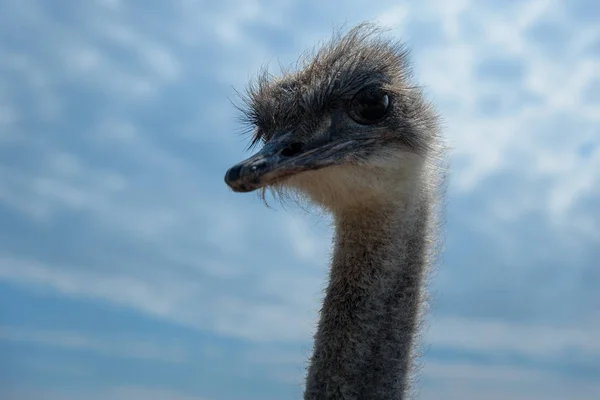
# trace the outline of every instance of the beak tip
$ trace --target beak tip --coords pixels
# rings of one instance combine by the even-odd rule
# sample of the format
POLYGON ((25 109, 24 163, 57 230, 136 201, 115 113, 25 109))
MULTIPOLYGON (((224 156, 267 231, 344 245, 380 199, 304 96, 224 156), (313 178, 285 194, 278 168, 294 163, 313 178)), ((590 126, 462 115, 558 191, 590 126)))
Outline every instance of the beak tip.
POLYGON ((225 182, 230 186, 240 179, 241 172, 242 168, 242 164, 237 164, 232 167, 228 169, 225 175, 225 182))
POLYGON ((230 189, 234 192, 240 193, 251 192, 256 188, 250 187, 240 178, 241 174, 242 166, 240 163, 228 169, 224 177, 224 181, 230 189))

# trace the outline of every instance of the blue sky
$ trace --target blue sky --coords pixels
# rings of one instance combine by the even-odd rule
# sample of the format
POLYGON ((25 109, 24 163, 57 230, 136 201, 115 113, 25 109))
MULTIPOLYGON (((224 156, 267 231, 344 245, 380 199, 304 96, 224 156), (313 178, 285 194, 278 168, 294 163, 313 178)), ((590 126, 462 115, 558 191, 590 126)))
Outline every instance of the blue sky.
POLYGON ((453 147, 444 261, 432 284, 433 305, 424 339, 427 346, 420 383, 421 399, 600 399, 600 72, 600 2, 587 0, 363 2, 357 1, 137 1, 2 0, 0 24, 0 395, 7 400, 101 399, 160 400, 299 399, 315 321, 325 279, 331 235, 326 217, 309 214, 294 206, 266 208, 254 194, 233 194, 223 183, 224 170, 245 156, 247 142, 230 101, 264 63, 290 65, 299 53, 328 38, 335 27, 375 19, 412 48, 416 77, 444 116, 445 133, 453 147))

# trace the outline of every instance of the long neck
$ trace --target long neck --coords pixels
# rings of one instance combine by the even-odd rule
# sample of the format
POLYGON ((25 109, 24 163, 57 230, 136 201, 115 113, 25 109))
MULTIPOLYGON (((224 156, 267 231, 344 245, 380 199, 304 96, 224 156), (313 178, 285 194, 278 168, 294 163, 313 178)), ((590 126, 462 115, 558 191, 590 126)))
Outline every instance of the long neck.
POLYGON ((398 400, 408 398, 415 343, 424 299, 423 282, 430 254, 428 233, 431 227, 429 197, 422 191, 418 191, 414 196, 399 203, 353 209, 336 215, 335 247, 328 285, 315 338, 315 347, 308 372, 304 400, 366 400, 398 400))

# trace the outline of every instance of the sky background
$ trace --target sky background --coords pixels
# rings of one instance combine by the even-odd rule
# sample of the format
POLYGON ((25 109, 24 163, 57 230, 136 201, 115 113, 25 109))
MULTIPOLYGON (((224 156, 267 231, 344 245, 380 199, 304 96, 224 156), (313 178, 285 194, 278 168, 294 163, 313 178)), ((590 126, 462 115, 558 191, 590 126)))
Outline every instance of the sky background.
POLYGON ((420 399, 600 399, 600 2, 595 0, 425 1, 365 1, 143 0, 66 1, 0 0, 0 398, 7 400, 251 400, 300 399, 305 368, 325 280, 331 237, 328 218, 304 212, 296 206, 266 208, 254 194, 234 194, 222 181, 227 168, 248 155, 237 112, 230 102, 262 65, 290 65, 301 52, 330 37, 334 28, 367 20, 378 21, 411 47, 416 77, 444 116, 444 131, 453 149, 443 267, 436 273, 431 289, 433 304, 423 341, 427 344, 420 384, 420 399))

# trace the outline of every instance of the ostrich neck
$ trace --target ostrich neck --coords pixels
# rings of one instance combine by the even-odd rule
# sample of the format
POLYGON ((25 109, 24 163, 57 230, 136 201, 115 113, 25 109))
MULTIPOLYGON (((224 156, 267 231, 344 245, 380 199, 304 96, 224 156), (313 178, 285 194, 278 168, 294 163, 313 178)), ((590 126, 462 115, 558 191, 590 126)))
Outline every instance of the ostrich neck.
POLYGON ((423 299, 422 285, 428 261, 429 203, 420 191, 412 197, 395 204, 380 204, 338 213, 335 217, 335 246, 328 285, 315 338, 314 351, 308 371, 304 400, 384 400, 408 399, 410 373, 423 299))

